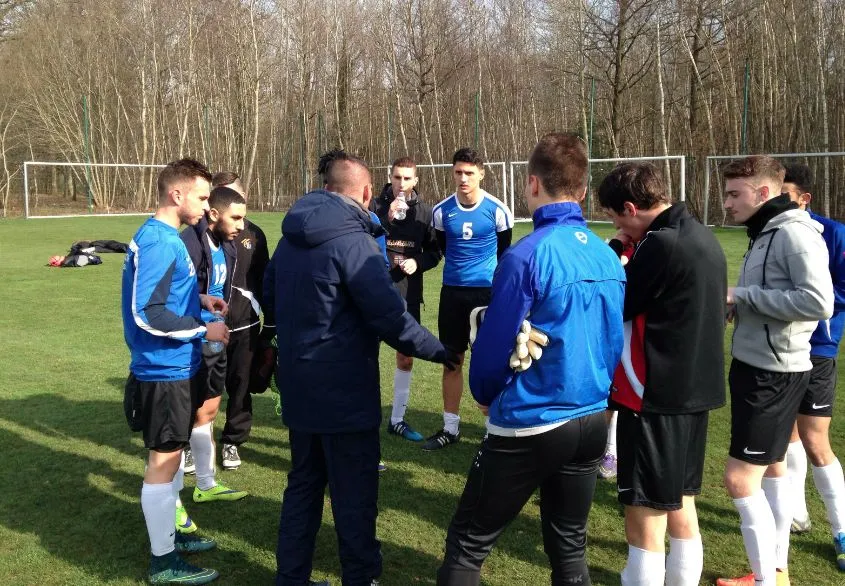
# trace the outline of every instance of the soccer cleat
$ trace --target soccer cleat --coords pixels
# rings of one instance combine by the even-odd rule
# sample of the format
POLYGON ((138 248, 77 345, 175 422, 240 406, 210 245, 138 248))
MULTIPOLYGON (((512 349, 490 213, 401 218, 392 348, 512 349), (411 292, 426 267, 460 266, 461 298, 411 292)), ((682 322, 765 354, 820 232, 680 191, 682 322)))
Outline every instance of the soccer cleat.
POLYGON ((387 428, 388 433, 398 435, 407 440, 415 442, 419 442, 424 439, 422 435, 412 428, 403 420, 395 424, 389 424, 387 428))
POLYGON ((185 562, 175 550, 163 556, 152 556, 150 566, 148 579, 151 584, 171 584, 200 585, 209 583, 216 579, 219 575, 216 570, 197 567, 185 562))
POLYGON ((198 503, 214 501, 236 501, 244 498, 249 494, 246 492, 232 489, 220 484, 218 484, 207 490, 202 490, 198 487, 195 487, 193 498, 194 502, 198 503))
POLYGON ((460 438, 460 433, 452 434, 442 429, 427 439, 422 448, 423 450, 432 451, 441 449, 449 445, 457 443, 460 438))
POLYGON ((184 448, 184 474, 195 474, 196 467, 192 453, 191 448, 184 448))
MULTIPOLYGON (((760 583, 755 581, 755 575, 751 573, 747 575, 737 578, 720 578, 716 580, 716 586, 753 586, 760 583)), ((776 572, 776 586, 790 586, 789 576, 787 571, 778 569, 776 572)))
POLYGON ((177 552, 190 554, 208 551, 216 547, 216 542, 212 539, 195 535, 190 535, 177 532, 175 536, 175 547, 177 552))
POLYGON ((845 533, 839 533, 834 539, 835 550, 837 557, 837 564, 840 571, 845 571, 845 533))
POLYGON ((185 509, 184 505, 181 505, 176 508, 175 523, 177 531, 182 534, 190 534, 195 532, 198 528, 196 524, 192 520, 185 509))
POLYGON ((601 461, 598 471, 599 475, 602 479, 611 479, 617 476, 617 456, 610 454, 605 454, 601 461))
POLYGON ((241 462, 238 451, 238 446, 233 444, 223 444, 222 455, 223 453, 222 465, 225 470, 236 470, 241 464, 241 462))
POLYGON ((384 472, 387 470, 386 463, 382 460, 380 460, 377 469, 379 473, 384 472))
POLYGON ((806 520, 802 521, 797 519, 793 519, 790 528, 790 533, 795 534, 804 534, 810 532, 812 524, 808 516, 806 520))

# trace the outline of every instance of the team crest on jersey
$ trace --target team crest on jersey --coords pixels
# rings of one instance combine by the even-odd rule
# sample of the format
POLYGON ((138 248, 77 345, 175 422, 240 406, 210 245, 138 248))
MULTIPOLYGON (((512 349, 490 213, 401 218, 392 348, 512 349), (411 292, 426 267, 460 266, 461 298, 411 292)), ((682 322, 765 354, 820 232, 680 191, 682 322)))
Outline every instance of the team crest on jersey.
POLYGON ((588 240, 588 236, 584 233, 579 231, 574 234, 577 239, 583 244, 587 244, 588 240))
POLYGON ((248 250, 251 250, 253 246, 252 240, 249 238, 245 238, 241 240, 241 242, 244 248, 248 250))

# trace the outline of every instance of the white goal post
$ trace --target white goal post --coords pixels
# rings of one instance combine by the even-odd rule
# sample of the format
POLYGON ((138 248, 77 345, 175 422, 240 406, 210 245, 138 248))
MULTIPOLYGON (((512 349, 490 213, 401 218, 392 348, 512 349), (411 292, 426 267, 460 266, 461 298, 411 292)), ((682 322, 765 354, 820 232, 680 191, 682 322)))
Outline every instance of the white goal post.
MULTIPOLYGON (((711 182, 710 178, 711 174, 711 162, 735 160, 741 159, 751 155, 711 155, 706 157, 705 168, 704 196, 703 209, 703 216, 702 220, 705 225, 709 225, 709 206, 711 182)), ((762 154, 771 158, 790 159, 804 159, 824 157, 845 156, 845 152, 813 152, 811 153, 792 153, 762 154)), ((720 199, 722 194, 719 193, 720 199)))
MULTIPOLYGON (((614 158, 589 159, 590 173, 590 184, 585 203, 587 210, 585 216, 588 221, 595 221, 592 217, 591 207, 592 193, 597 187, 598 182, 592 179, 596 166, 628 162, 645 161, 673 163, 677 168, 677 180, 667 178, 666 183, 672 197, 680 201, 686 201, 686 158, 682 155, 663 156, 622 157, 614 158)), ((530 221, 530 218, 517 216, 516 209, 517 197, 516 193, 519 186, 515 184, 515 177, 519 172, 520 167, 526 167, 529 161, 514 161, 509 164, 509 178, 510 182, 509 197, 509 204, 514 213, 515 218, 519 221, 530 221)))
POLYGON ((24 161, 23 166, 24 218, 58 218, 127 215, 148 215, 153 211, 157 201, 156 186, 157 170, 163 168, 164 164, 129 164, 39 161, 24 161), (50 190, 42 189, 41 185, 50 185, 50 190), (83 191, 77 194, 78 187, 83 191))

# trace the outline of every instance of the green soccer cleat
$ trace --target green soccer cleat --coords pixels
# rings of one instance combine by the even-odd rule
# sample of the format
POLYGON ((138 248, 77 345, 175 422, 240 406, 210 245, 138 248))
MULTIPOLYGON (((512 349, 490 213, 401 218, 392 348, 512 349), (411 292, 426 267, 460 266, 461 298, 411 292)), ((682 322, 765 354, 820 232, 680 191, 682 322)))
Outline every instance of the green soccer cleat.
POLYGON ((244 498, 249 494, 246 492, 232 489, 220 484, 218 484, 207 490, 202 490, 198 487, 195 487, 193 498, 194 502, 199 503, 214 501, 236 501, 244 498))
POLYGON ((191 534, 198 530, 198 526, 192 521, 183 504, 176 508, 175 525, 178 532, 182 534, 191 534))
POLYGON ((177 552, 173 551, 163 556, 152 556, 150 566, 148 579, 150 584, 168 584, 201 585, 209 583, 218 578, 219 574, 216 570, 200 568, 187 563, 181 558, 177 552))
POLYGON ((208 551, 216 547, 216 542, 212 539, 196 535, 190 535, 177 532, 175 536, 175 547, 177 552, 190 554, 208 551))

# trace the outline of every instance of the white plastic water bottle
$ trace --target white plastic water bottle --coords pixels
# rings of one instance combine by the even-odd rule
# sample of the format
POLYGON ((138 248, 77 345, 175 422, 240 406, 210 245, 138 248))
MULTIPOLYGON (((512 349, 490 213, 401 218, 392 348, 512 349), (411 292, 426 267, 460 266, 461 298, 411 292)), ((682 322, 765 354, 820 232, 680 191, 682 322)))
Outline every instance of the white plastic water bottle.
MULTIPOLYGON (((225 346, 222 341, 208 341, 208 347, 211 352, 215 353, 219 353, 223 351, 225 346)), ((223 322, 224 318, 220 312, 214 312, 212 319, 207 323, 223 322)))
POLYGON ((404 192, 400 192, 396 199, 398 203, 394 215, 394 220, 404 220, 406 217, 408 206, 406 202, 406 197, 404 192))

